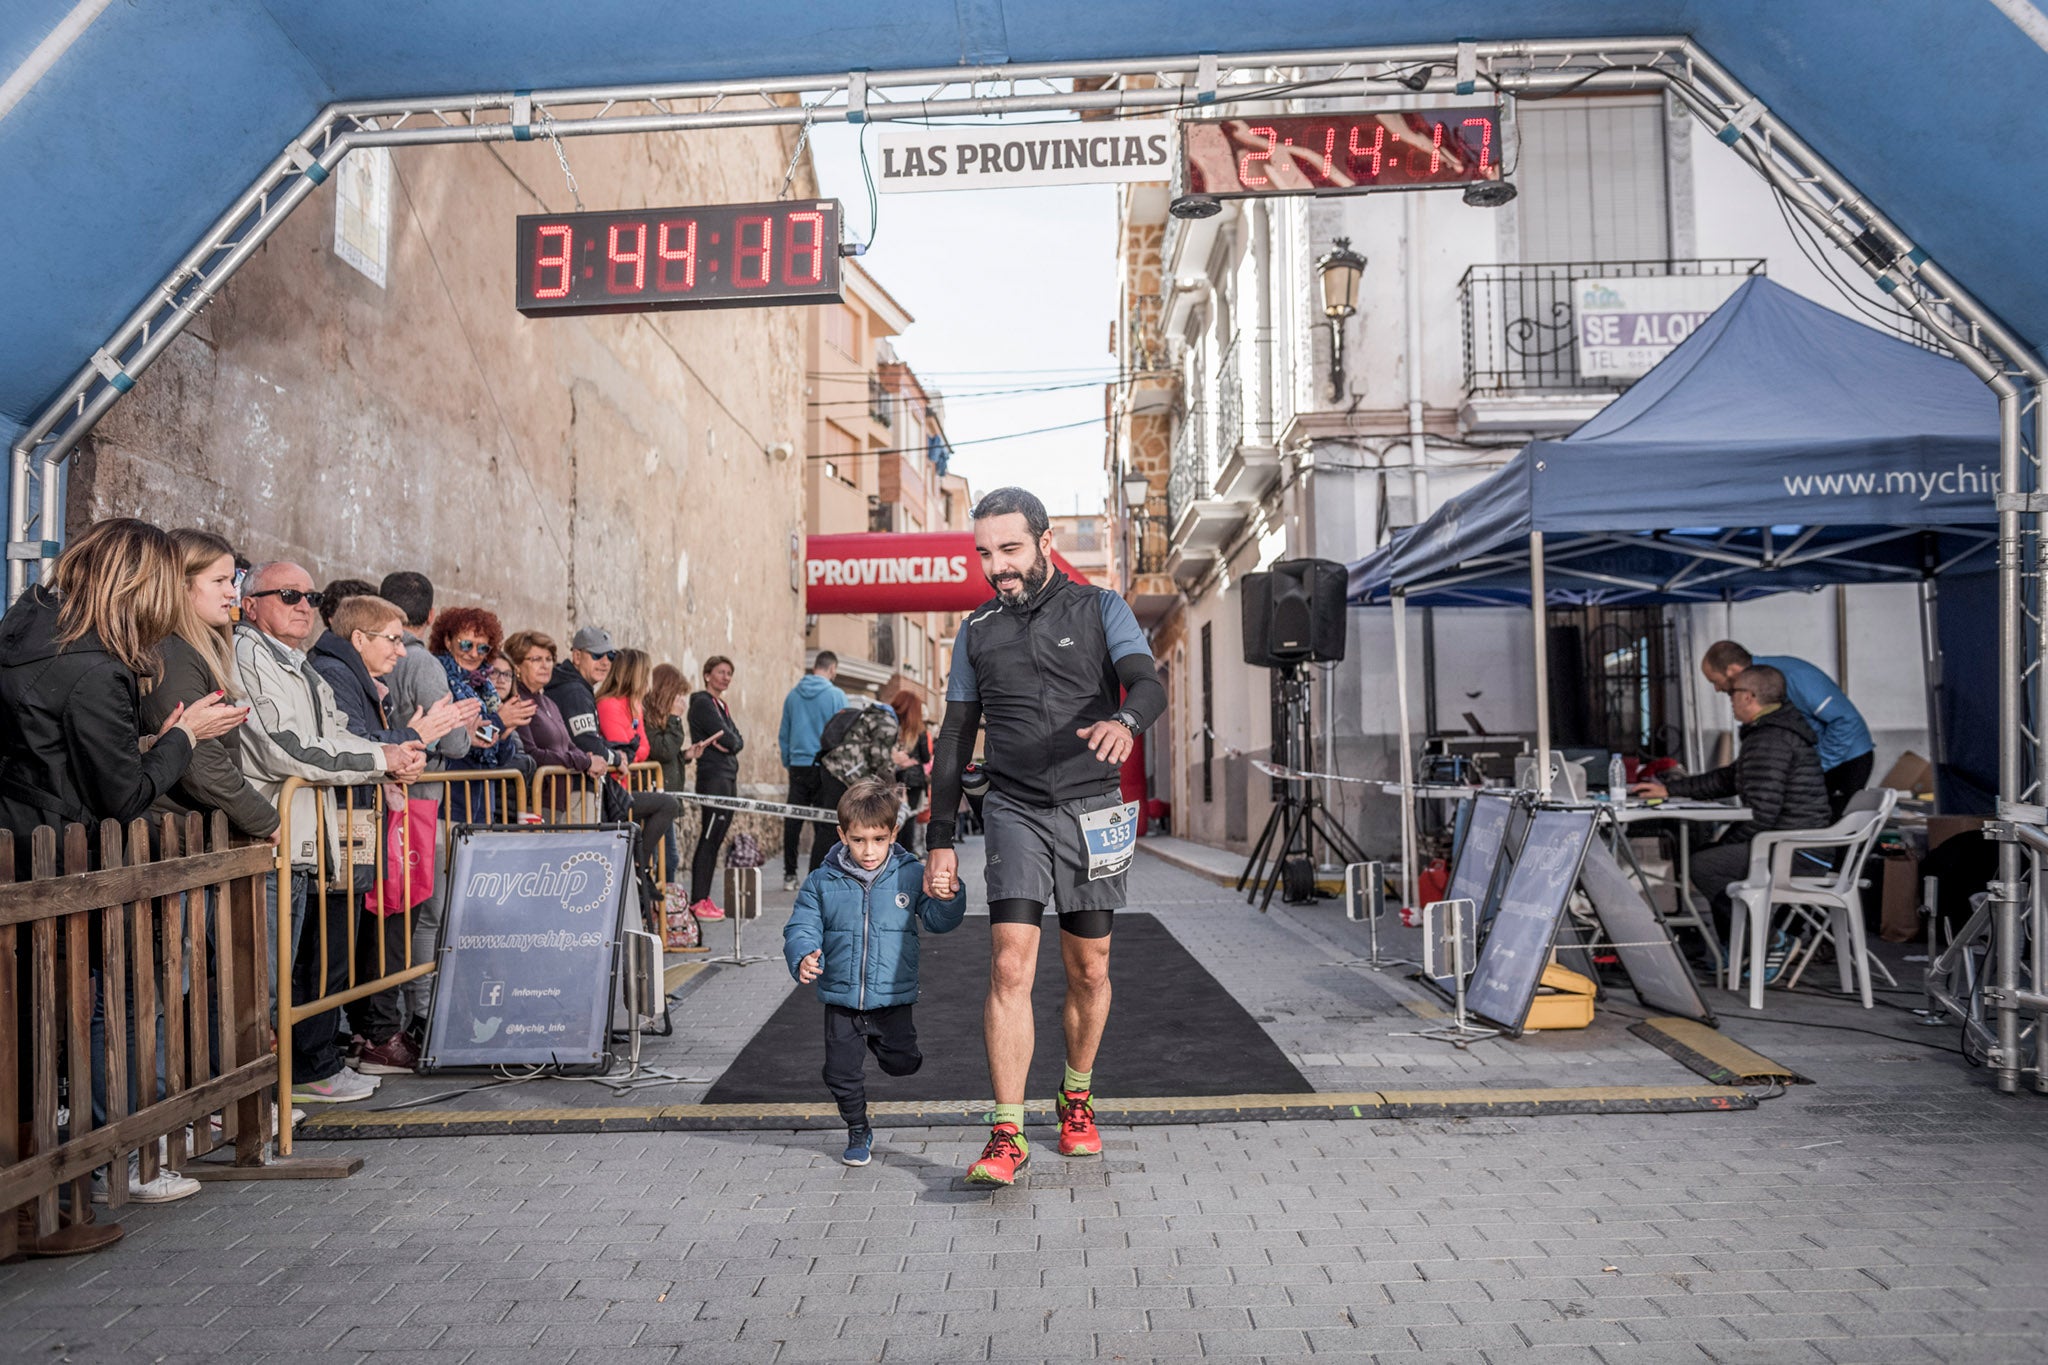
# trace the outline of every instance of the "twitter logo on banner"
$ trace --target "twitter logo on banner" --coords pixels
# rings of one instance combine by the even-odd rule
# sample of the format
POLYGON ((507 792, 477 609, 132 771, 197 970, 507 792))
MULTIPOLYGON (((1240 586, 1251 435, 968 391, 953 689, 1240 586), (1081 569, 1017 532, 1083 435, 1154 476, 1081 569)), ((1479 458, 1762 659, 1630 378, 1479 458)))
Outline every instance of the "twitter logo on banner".
POLYGON ((472 1020, 473 1043, 489 1042, 497 1033, 502 1022, 501 1016, 494 1016, 486 1020, 472 1020))

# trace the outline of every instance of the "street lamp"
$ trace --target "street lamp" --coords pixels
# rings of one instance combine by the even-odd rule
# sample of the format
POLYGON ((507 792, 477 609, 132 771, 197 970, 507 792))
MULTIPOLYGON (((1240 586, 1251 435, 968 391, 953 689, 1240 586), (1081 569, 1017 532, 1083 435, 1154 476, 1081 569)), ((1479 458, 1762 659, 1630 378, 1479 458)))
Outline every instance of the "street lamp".
POLYGON ((1368 260, 1364 256, 1351 250, 1349 237, 1335 238, 1334 248, 1318 259, 1316 269, 1322 294, 1324 316, 1329 321, 1331 340, 1330 398, 1334 401, 1343 398, 1343 321, 1355 314, 1359 285, 1368 260))
POLYGON ((1149 477, 1139 472, 1128 469, 1121 481, 1121 495, 1127 514, 1127 549, 1129 553, 1127 567, 1128 575, 1133 578, 1146 567, 1138 562, 1142 557, 1147 518, 1147 510, 1151 489, 1149 477))

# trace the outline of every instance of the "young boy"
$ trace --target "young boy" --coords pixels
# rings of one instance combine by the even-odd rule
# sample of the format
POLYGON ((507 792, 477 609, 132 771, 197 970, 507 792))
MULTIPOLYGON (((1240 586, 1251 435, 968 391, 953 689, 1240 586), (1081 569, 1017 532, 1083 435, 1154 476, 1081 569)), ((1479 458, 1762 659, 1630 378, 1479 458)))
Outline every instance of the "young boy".
POLYGON ((885 1075, 913 1075, 922 1065, 911 1010, 918 995, 917 942, 919 920, 934 933, 950 932, 961 923, 965 907, 964 890, 941 902, 924 893, 924 866, 895 843, 898 808, 897 788, 873 779, 854 783, 837 804, 839 841, 801 888, 785 932, 785 958, 798 982, 815 983, 824 1008, 825 1080, 849 1129, 843 1163, 862 1167, 870 1161, 873 1140, 865 1099, 863 1050, 872 1051, 885 1075))

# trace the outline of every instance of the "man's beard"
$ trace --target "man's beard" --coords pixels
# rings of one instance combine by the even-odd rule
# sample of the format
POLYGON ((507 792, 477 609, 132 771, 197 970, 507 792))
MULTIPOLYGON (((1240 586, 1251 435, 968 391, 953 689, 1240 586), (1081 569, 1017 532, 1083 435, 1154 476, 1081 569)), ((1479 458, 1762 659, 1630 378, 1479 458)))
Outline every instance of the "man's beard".
POLYGON ((999 599, 1003 604, 1011 606, 1022 606, 1049 582, 1052 567, 1041 550, 1030 568, 1023 573, 1021 585, 1014 579, 1002 575, 995 584, 999 599))

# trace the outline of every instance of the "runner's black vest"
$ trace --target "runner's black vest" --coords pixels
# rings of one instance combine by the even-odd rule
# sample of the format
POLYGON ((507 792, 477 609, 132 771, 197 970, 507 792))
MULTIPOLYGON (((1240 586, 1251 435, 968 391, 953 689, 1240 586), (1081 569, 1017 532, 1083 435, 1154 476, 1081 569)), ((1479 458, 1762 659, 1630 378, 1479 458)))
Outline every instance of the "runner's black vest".
POLYGON ((974 670, 985 729, 985 765, 994 789, 1019 801, 1041 806, 1111 793, 1119 787, 1119 768, 1096 759, 1076 732, 1111 717, 1121 704, 1121 687, 1107 647, 1100 598, 1105 589, 1077 584, 1056 570, 1045 588, 1028 604, 1015 608, 993 599, 971 614, 965 626, 968 658, 974 670))

